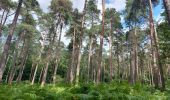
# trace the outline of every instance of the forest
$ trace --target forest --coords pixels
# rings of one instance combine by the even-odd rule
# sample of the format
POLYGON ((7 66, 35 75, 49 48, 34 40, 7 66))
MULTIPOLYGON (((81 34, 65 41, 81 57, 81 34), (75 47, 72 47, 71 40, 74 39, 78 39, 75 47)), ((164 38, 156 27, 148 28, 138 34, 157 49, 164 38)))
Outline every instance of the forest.
POLYGON ((0 0, 0 100, 170 100, 170 0, 0 0), (123 7, 124 4, 124 9, 118 9, 115 7, 123 7), (155 14, 160 14, 159 19, 155 14), (154 9, 159 8, 159 10, 154 9))

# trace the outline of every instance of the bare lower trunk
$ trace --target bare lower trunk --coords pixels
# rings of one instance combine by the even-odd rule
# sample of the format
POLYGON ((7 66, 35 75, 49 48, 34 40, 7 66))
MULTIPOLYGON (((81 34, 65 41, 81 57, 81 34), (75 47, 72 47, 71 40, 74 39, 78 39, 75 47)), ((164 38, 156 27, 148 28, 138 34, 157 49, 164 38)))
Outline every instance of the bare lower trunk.
POLYGON ((47 62, 43 72, 44 72, 42 78, 41 87, 44 87, 46 80, 48 70, 49 64, 49 62, 47 62))
POLYGON ((53 77, 53 84, 57 83, 56 82, 56 78, 58 66, 58 61, 56 59, 56 64, 54 68, 54 70, 53 74, 54 72, 53 77))
POLYGON ((67 81, 72 84, 73 80, 73 71, 75 59, 74 59, 76 51, 75 53, 75 40, 76 30, 74 25, 74 32, 72 37, 73 41, 73 47, 71 59, 71 64, 68 70, 67 75, 67 81))
POLYGON ((0 81, 2 81, 2 78, 5 68, 6 61, 8 57, 8 53, 9 51, 12 38, 16 25, 18 18, 19 14, 22 4, 23 0, 19 0, 19 3, 17 8, 16 13, 13 20, 9 33, 5 44, 4 47, 4 49, 1 57, 0 64, 0 81))
POLYGON ((159 62, 158 56, 159 52, 158 54, 158 48, 156 40, 155 27, 154 28, 153 13, 152 4, 151 0, 149 0, 149 10, 150 14, 149 17, 150 27, 150 31, 151 45, 152 59, 153 73, 153 77, 155 88, 158 89, 160 84, 159 81, 160 67, 162 67, 158 65, 158 60, 159 62))
POLYGON ((42 76, 44 71, 44 68, 41 68, 40 76, 39 77, 39 82, 38 80, 39 84, 42 80, 42 76))
POLYGON ((31 71, 29 77, 29 79, 30 83, 33 78, 33 71, 35 70, 35 66, 33 62, 32 64, 31 71))
MULTIPOLYGON (((8 84, 11 84, 15 75, 15 74, 17 67, 16 62, 18 59, 18 55, 19 43, 21 39, 23 33, 21 33, 18 40, 16 42, 15 49, 16 49, 13 54, 13 56, 11 68, 10 73, 8 79, 8 84)), ((25 42, 24 40, 23 47, 24 47, 25 42)))
POLYGON ((19 74, 16 80, 18 84, 20 82, 21 82, 22 77, 25 66, 27 58, 28 58, 28 55, 26 55, 20 67, 18 68, 20 68, 19 73, 19 74))
POLYGON ((90 40, 89 44, 90 42, 89 51, 88 58, 88 62, 87 71, 88 69, 87 79, 89 82, 90 77, 89 72, 90 74, 90 68, 91 64, 90 66, 91 61, 92 49, 93 39, 90 35, 90 40))
POLYGON ((136 37, 137 39, 136 34, 136 27, 135 30, 131 36, 132 37, 131 44, 131 54, 130 52, 131 56, 131 61, 130 74, 130 82, 131 84, 135 84, 137 79, 137 65, 138 67, 137 60, 137 44, 136 37))
POLYGON ((35 79, 38 68, 38 64, 37 63, 32 77, 31 84, 32 86, 34 83, 35 79))
POLYGON ((100 35, 100 43, 99 56, 99 62, 98 60, 99 64, 97 74, 97 80, 96 81, 98 85, 101 80, 101 76, 102 62, 102 53, 103 45, 104 31, 105 31, 104 28, 105 24, 104 26, 105 20, 104 21, 105 11, 105 0, 102 0, 102 31, 100 35))
POLYGON ((110 81, 112 81, 113 75, 113 70, 112 57, 112 48, 113 50, 112 45, 112 20, 111 18, 110 25, 111 25, 110 29, 110 33, 109 36, 110 34, 109 38, 109 42, 110 54, 109 53, 110 58, 109 62, 110 66, 110 81))
POLYGON ((76 84, 77 86, 79 81, 80 67, 81 59, 82 53, 81 52, 82 48, 82 44, 84 32, 84 29, 85 17, 86 12, 87 0, 85 0, 83 13, 81 21, 81 28, 80 41, 79 45, 78 58, 78 62, 76 70, 76 84))

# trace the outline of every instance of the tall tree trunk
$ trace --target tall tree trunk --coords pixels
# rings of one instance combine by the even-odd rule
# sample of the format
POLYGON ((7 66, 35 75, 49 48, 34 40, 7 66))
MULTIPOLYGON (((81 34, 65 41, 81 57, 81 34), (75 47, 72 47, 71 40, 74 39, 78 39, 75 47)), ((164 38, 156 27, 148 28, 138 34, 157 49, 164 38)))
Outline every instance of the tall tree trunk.
POLYGON ((136 38, 137 38, 136 35, 136 29, 135 27, 134 32, 131 32, 134 34, 131 34, 131 40, 132 38, 131 43, 131 52, 130 50, 131 54, 130 52, 131 56, 131 61, 130 74, 130 82, 131 84, 135 84, 137 79, 137 47, 136 43, 137 45, 136 41, 137 43, 136 38))
POLYGON ((9 51, 12 38, 16 25, 20 11, 22 4, 23 0, 19 0, 19 3, 17 8, 16 13, 13 20, 9 33, 5 44, 4 47, 4 49, 1 57, 0 64, 0 81, 2 81, 2 77, 5 69, 5 64, 8 57, 8 53, 9 51))
POLYGON ((161 90, 164 91, 165 89, 165 81, 164 77, 163 66, 162 61, 160 57, 159 46, 159 40, 157 35, 157 31, 155 27, 155 35, 154 36, 156 40, 155 39, 156 43, 156 54, 159 68, 160 74, 161 90))
MULTIPOLYGON (((18 59, 18 55, 19 43, 22 37, 23 34, 24 36, 24 32, 21 32, 21 33, 18 40, 16 41, 15 48, 16 49, 13 54, 13 56, 11 68, 10 73, 8 79, 8 84, 11 84, 15 75, 15 74, 17 67, 16 62, 18 59)), ((23 41, 25 42, 25 40, 23 41)), ((24 44, 25 44, 26 43, 24 43, 24 44)), ((24 48, 24 45, 23 46, 24 48)))
POLYGON ((84 32, 85 16, 86 12, 87 1, 89 0, 85 0, 83 13, 81 21, 81 30, 80 39, 79 46, 78 57, 78 61, 76 71, 76 77, 75 82, 76 80, 76 85, 78 85, 79 80, 80 68, 81 60, 82 52, 81 54, 82 46, 84 44, 82 44, 84 32))
POLYGON ((164 5, 168 19, 169 25, 170 27, 170 1, 168 0, 163 0, 164 5))
POLYGON ((97 72, 97 81, 96 79, 97 85, 101 80, 101 76, 102 62, 102 56, 103 42, 104 35, 105 29, 104 28, 105 24, 104 26, 105 22, 104 18, 105 14, 105 0, 102 0, 102 31, 100 35, 100 42, 99 55, 99 61, 98 62, 99 64, 97 72))
POLYGON ((87 79, 89 83, 90 76, 89 73, 90 75, 90 70, 91 62, 92 50, 93 39, 91 35, 90 38, 90 40, 89 45, 90 43, 89 48, 88 60, 87 71, 88 69, 87 79))
POLYGON ((19 74, 16 80, 18 84, 20 81, 21 83, 21 81, 23 74, 23 73, 25 66, 28 56, 28 53, 23 60, 20 67, 19 74))
MULTIPOLYGON (((35 84, 34 83, 37 72, 40 61, 42 53, 44 49, 44 45, 42 45, 40 53, 38 59, 38 63, 37 63, 34 71, 32 80, 31 81, 31 85, 35 84)), ((41 73, 40 76, 41 77, 41 73)), ((42 67, 42 69, 43 69, 43 68, 42 67)), ((41 72, 42 72, 42 71, 41 70, 41 72)), ((40 79, 41 79, 42 78, 40 78, 40 79)), ((40 80, 39 79, 39 81, 40 81, 40 80)))
POLYGON ((110 55, 109 53, 110 58, 109 56, 110 59, 109 61, 110 67, 110 81, 112 81, 113 75, 113 70, 112 57, 112 52, 113 48, 112 45, 112 26, 113 22, 112 24, 113 19, 111 17, 110 23, 111 27, 110 28, 109 41, 110 55))
POLYGON ((22 51, 20 55, 21 59, 21 64, 19 66, 19 73, 16 80, 18 84, 20 81, 21 81, 23 73, 25 66, 28 56, 29 49, 30 45, 29 47, 30 43, 30 41, 28 38, 27 40, 25 36, 24 42, 25 46, 23 46, 23 53, 22 51))
MULTIPOLYGON (((164 88, 163 83, 162 85, 159 81, 159 75, 162 69, 162 66, 159 65, 161 65, 159 61, 160 60, 159 57, 158 45, 157 42, 155 30, 153 18, 153 13, 152 4, 151 0, 149 0, 149 10, 150 14, 149 15, 150 29, 151 46, 152 58, 153 73, 153 77, 155 88, 159 88, 160 84, 162 89, 164 88)), ((160 78, 164 80, 163 75, 163 71, 160 77, 162 77, 160 78)))
POLYGON ((56 57, 55 61, 56 65, 54 67, 53 78, 53 82, 55 85, 56 81, 56 77, 58 66, 60 54, 60 46, 61 40, 62 28, 60 28, 60 32, 59 36, 57 49, 58 51, 56 55, 56 57))
POLYGON ((76 30, 76 26, 74 26, 74 30, 72 38, 73 40, 73 46, 71 60, 71 65, 68 70, 67 75, 67 80, 71 85, 73 81, 73 71, 75 59, 74 60, 75 56, 75 52, 76 54, 75 49, 75 40, 76 30))

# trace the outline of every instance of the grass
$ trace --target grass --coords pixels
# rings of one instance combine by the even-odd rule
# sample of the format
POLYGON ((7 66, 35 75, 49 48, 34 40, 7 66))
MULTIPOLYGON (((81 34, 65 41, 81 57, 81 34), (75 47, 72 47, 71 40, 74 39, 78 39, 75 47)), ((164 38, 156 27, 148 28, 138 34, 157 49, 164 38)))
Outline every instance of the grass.
POLYGON ((62 84, 53 85, 49 84, 42 88, 41 88, 39 84, 33 85, 33 86, 28 83, 15 84, 11 85, 4 85, 6 84, 0 85, 0 100, 170 100, 170 92, 167 88, 167 91, 161 92, 159 90, 155 90, 151 87, 146 85, 144 86, 140 84, 136 84, 135 86, 131 86, 126 82, 120 82, 122 83, 117 82, 113 82, 111 83, 103 83, 98 85, 90 84, 81 84, 78 86, 73 86, 62 84))

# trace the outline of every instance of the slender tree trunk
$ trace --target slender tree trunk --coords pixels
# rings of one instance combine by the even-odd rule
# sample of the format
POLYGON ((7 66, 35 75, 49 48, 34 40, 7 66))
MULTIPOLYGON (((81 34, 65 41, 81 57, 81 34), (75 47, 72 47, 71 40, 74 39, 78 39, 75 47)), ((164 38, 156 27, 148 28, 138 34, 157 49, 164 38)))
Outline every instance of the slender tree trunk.
POLYGON ((156 42, 156 54, 159 68, 160 74, 161 90, 164 91, 165 89, 165 81, 164 77, 163 66, 162 61, 160 57, 159 46, 159 40, 157 35, 157 31, 155 27, 155 33, 154 37, 156 42))
POLYGON ((112 81, 113 75, 113 70, 112 57, 112 49, 113 51, 112 42, 112 23, 113 25, 112 21, 113 21, 111 17, 110 23, 111 27, 110 28, 109 41, 110 55, 109 53, 110 57, 109 63, 110 65, 110 81, 112 81))
POLYGON ((3 22, 0 27, 0 38, 2 35, 2 31, 5 24, 8 17, 9 11, 6 13, 6 15, 3 22))
POLYGON ((161 67, 161 62, 159 62, 160 58, 159 60, 159 54, 157 41, 156 36, 154 24, 153 17, 152 3, 151 0, 149 0, 149 10, 150 14, 149 15, 150 27, 150 31, 151 45, 152 59, 153 73, 153 77, 155 88, 156 88, 158 89, 161 84, 161 88, 163 89, 164 87, 162 83, 163 83, 165 82, 160 83, 159 81, 159 77, 161 77, 161 81, 162 79, 164 82, 163 74, 162 65, 161 67), (161 75, 160 73, 161 71, 161 75))
POLYGON ((90 78, 90 77, 89 73, 90 75, 90 67, 91 65, 90 66, 91 62, 92 49, 93 39, 91 35, 90 38, 90 43, 89 41, 90 44, 89 49, 88 60, 88 64, 87 68, 88 72, 87 77, 88 83, 90 78))
POLYGON ((85 18, 86 11, 87 1, 89 0, 85 0, 83 13, 81 21, 81 30, 80 41, 79 45, 78 58, 78 62, 76 70, 76 77, 75 82, 76 80, 76 85, 78 85, 79 80, 80 68, 81 60, 82 52, 81 54, 82 46, 84 44, 82 44, 84 32, 84 28, 85 18))
POLYGON ((47 62, 45 68, 44 67, 44 72, 42 78, 41 87, 44 87, 46 80, 48 70, 49 64, 49 62, 47 62))
POLYGON ((53 82, 55 85, 56 81, 56 77, 58 66, 60 53, 60 46, 61 40, 62 28, 60 28, 60 32, 59 36, 57 49, 58 51, 56 55, 56 60, 55 61, 56 65, 54 67, 53 78, 53 82))
POLYGON ((105 12, 105 0, 102 0, 102 31, 100 35, 100 43, 99 56, 99 62, 98 60, 99 64, 97 72, 97 80, 96 81, 98 85, 101 80, 101 76, 102 62, 102 56, 103 42, 104 35, 105 29, 104 28, 105 24, 104 26, 105 20, 104 21, 105 12))
POLYGON ((31 71, 30 74, 29 79, 30 83, 33 78, 33 72, 35 69, 35 65, 36 64, 32 63, 31 71))
POLYGON ((169 25, 170 27, 170 1, 168 0, 163 0, 164 5, 168 19, 169 25))
POLYGON ((23 0, 19 0, 19 3, 17 8, 16 13, 13 20, 9 33, 5 44, 4 47, 4 49, 1 57, 0 64, 0 81, 2 81, 2 77, 5 69, 5 64, 8 57, 8 53, 9 51, 12 38, 16 25, 20 11, 22 4, 23 0))
POLYGON ((135 84, 137 79, 137 48, 136 41, 137 43, 136 38, 137 38, 136 35, 136 29, 135 27, 133 34, 131 36, 132 40, 131 41, 131 54, 130 52, 131 56, 131 61, 130 74, 130 82, 131 84, 135 84))
POLYGON ((21 82, 22 77, 25 66, 28 56, 28 53, 23 60, 20 67, 18 68, 20 68, 19 73, 19 74, 16 80, 18 84, 20 82, 21 82))
MULTIPOLYGON (((8 84, 11 84, 15 75, 15 74, 17 67, 16 62, 18 59, 18 55, 19 43, 21 39, 23 34, 25 33, 23 32, 21 32, 21 33, 18 40, 16 42, 15 49, 16 49, 13 54, 13 56, 11 68, 10 73, 8 79, 8 84)), ((25 40, 23 41, 25 42, 25 40)), ((26 43, 24 43, 24 44, 25 44, 26 43)), ((23 47, 24 47, 24 46, 23 45, 23 47)))
POLYGON ((6 22, 8 17, 9 11, 6 13, 6 15, 2 24, 2 26, 0 31, 1 33, 2 29, 6 22))
MULTIPOLYGON (((10 65, 7 73, 7 75, 5 81, 7 84, 9 73, 11 68, 10 65)), ((6 67, 9 60, 9 56, 7 59, 6 65, 6 67)))
POLYGON ((2 31, 1 31, 3 26, 2 26, 5 13, 6 10, 4 8, 4 11, 3 11, 0 23, 0 38, 2 35, 2 31))
POLYGON ((2 25, 5 13, 6 9, 4 9, 1 17, 0 26, 2 25))
POLYGON ((42 76, 44 71, 44 68, 41 68, 40 76, 39 77, 39 82, 38 80, 39 84, 42 80, 42 76))
POLYGON ((74 59, 76 51, 75 53, 75 40, 76 30, 76 26, 74 26, 74 30, 72 38, 73 40, 73 46, 71 60, 71 65, 68 70, 67 75, 67 80, 71 85, 73 82, 73 71, 75 59, 74 59))
POLYGON ((31 85, 33 85, 35 80, 37 71, 38 69, 39 63, 37 64, 36 65, 34 72, 32 76, 31 83, 31 85))

